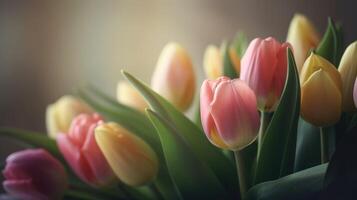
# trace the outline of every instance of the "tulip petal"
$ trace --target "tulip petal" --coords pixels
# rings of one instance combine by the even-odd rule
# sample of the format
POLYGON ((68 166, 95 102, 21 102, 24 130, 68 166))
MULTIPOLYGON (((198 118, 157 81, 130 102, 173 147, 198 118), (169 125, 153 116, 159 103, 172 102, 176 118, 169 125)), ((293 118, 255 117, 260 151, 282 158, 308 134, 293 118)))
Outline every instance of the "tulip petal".
POLYGON ((88 183, 95 181, 94 175, 85 157, 82 155, 80 147, 73 143, 71 139, 65 134, 59 134, 56 139, 59 149, 64 157, 71 167, 80 178, 88 183))
POLYGON ((3 183, 4 190, 16 197, 23 199, 32 200, 50 200, 45 195, 37 191, 37 188, 34 187, 34 184, 33 184, 31 179, 26 179, 28 180, 5 180, 3 183))
POLYGON ((204 69, 208 78, 213 79, 215 79, 222 75, 223 65, 222 56, 220 50, 215 46, 211 45, 207 47, 207 48, 204 55, 204 59, 203 63, 204 69))
POLYGON ((181 110, 186 110, 190 105, 193 99, 194 94, 195 90, 195 78, 191 60, 187 52, 183 47, 176 43, 169 43, 163 49, 158 60, 157 65, 153 74, 152 79, 151 85, 154 90, 167 99, 174 105, 181 110))
POLYGON ((263 40, 263 39, 258 38, 252 41, 249 46, 245 54, 242 59, 241 73, 240 78, 248 84, 250 88, 254 91, 257 97, 258 106, 260 110, 269 111, 273 110, 277 103, 284 86, 285 80, 286 78, 287 66, 286 47, 289 45, 285 43, 282 45, 277 41, 273 38, 270 37, 263 40))
POLYGON ((340 117, 341 113, 341 108, 342 98, 340 90, 336 85, 333 79, 328 72, 324 71, 324 68, 321 68, 313 73, 307 81, 303 84, 301 92, 301 113, 302 117, 308 121, 316 126, 326 126, 331 125, 338 121, 340 117))
POLYGON ((342 93, 343 103, 343 110, 347 112, 355 111, 356 109, 353 100, 353 93, 355 80, 357 76, 357 41, 355 41, 347 47, 341 59, 341 61, 338 70, 340 73, 343 83, 342 93))
POLYGON ((305 62, 301 72, 300 75, 300 82, 303 86, 307 80, 315 72, 320 69, 328 73, 330 77, 334 83, 341 92, 342 88, 342 85, 341 76, 337 69, 336 69, 334 65, 324 58, 320 56, 315 54, 312 52, 305 62))
POLYGON ((211 113, 215 123, 219 135, 227 146, 231 149, 240 149, 253 142, 257 134, 259 126, 259 117, 256 108, 256 98, 253 92, 243 81, 236 79, 237 80, 223 82, 218 85, 211 106, 211 113))
POLYGON ((125 183, 132 186, 137 186, 142 185, 153 179, 157 173, 158 167, 158 161, 155 152, 140 138, 130 133, 115 123, 109 123, 98 126, 96 129, 95 134, 96 140, 108 162, 119 179, 125 183))
POLYGON ((103 154, 99 148, 95 139, 94 130, 95 129, 97 125, 96 124, 92 124, 88 131, 86 140, 81 150, 83 156, 87 162, 93 174, 96 178, 95 178, 99 185, 105 185, 109 183, 109 182, 113 180, 113 174, 111 170, 107 170, 111 168, 110 167, 103 154))

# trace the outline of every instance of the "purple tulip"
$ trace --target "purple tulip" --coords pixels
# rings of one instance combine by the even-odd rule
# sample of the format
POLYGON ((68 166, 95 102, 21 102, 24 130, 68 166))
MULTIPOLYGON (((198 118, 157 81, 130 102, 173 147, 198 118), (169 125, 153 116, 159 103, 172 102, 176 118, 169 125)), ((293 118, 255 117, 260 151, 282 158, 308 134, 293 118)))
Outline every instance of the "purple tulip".
POLYGON ((41 149, 30 149, 12 153, 6 160, 6 166, 3 172, 5 179, 3 186, 6 192, 15 197, 28 200, 56 200, 61 198, 67 186, 67 178, 65 170, 61 163, 45 150, 41 149))

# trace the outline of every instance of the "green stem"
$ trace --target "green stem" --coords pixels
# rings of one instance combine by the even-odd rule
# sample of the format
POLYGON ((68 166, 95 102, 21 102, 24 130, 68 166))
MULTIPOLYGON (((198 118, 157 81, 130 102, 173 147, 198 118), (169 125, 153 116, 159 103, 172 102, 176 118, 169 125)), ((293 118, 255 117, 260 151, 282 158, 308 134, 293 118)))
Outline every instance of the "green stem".
POLYGON ((326 133, 325 132, 323 127, 318 128, 320 129, 320 138, 321 154, 321 163, 323 164, 328 162, 329 158, 329 150, 328 146, 329 148, 328 141, 328 134, 326 133))
POLYGON ((258 135, 258 148, 257 159, 259 158, 261 150, 262 143, 263 141, 263 137, 266 130, 270 121, 270 117, 271 118, 269 113, 262 111, 260 117, 261 117, 260 122, 260 127, 258 135))
POLYGON ((240 151, 238 150, 236 151, 234 151, 235 158, 237 170, 237 172, 239 180, 239 185, 240 189, 241 199, 244 199, 245 194, 247 190, 247 175, 245 167, 243 160, 243 158, 240 151))
POLYGON ((155 196, 156 197, 155 199, 159 200, 163 200, 165 199, 159 190, 156 184, 156 182, 153 182, 148 185, 148 186, 155 196))

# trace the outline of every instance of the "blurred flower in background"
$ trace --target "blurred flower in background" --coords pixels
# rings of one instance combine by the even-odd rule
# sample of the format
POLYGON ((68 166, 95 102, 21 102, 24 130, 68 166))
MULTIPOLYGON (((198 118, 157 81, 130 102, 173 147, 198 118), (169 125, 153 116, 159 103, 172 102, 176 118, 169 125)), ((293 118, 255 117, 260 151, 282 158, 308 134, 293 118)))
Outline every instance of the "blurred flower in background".
POLYGON ((148 106, 143 96, 132 86, 127 82, 125 81, 119 81, 117 87, 117 94, 116 92, 118 102, 126 105, 136 109, 143 112, 148 106))
POLYGON ((300 72, 305 60, 308 56, 310 49, 311 51, 314 47, 315 49, 319 43, 320 39, 318 34, 314 26, 310 20, 305 16, 301 14, 295 14, 292 20, 291 20, 288 32, 287 38, 287 42, 289 42, 292 46, 294 50, 294 55, 297 67, 299 72, 300 72))
POLYGON ((180 110, 184 111, 188 109, 191 104, 193 99, 196 86, 196 79, 191 59, 188 53, 182 46, 177 43, 168 43, 163 49, 160 55, 154 72, 152 78, 151 82, 151 86, 153 90, 157 92, 164 97, 180 110))
POLYGON ((342 110, 348 112, 355 111, 356 109, 354 105, 353 98, 353 93, 354 83, 357 76, 357 41, 355 41, 347 47, 341 59, 340 64, 338 70, 340 73, 343 84, 342 87, 342 110))
POLYGON ((29 150, 24 150, 13 153, 7 158, 5 168, 3 172, 5 179, 3 186, 6 192, 13 196, 21 199, 34 200, 60 200, 67 186, 67 176, 64 168, 61 163, 45 150, 41 149, 27 149, 29 150))
POLYGON ((47 132, 50 137, 55 138, 58 133, 65 133, 69 130, 71 123, 74 118, 80 114, 85 113, 91 113, 94 111, 83 102, 75 97, 68 95, 66 95, 57 100, 56 102, 48 106, 46 112, 46 118, 47 132))

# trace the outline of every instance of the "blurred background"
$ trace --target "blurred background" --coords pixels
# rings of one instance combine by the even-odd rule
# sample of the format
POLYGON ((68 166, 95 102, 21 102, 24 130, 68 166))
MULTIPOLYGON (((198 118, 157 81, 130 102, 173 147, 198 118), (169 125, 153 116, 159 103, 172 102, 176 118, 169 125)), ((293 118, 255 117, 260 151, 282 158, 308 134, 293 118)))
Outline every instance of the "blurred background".
MULTIPOLYGON (((259 0, 196 0, 192 1, 188 0, 167 1, 161 0, 146 1, 132 0, 105 1, 79 0, 75 1, 7 0, 0 0, 0 126, 11 126, 45 132, 45 114, 46 106, 62 96, 87 83, 92 83, 114 97, 117 82, 121 77, 120 70, 125 69, 148 83, 163 45, 170 41, 177 41, 186 48, 192 57, 196 72, 198 76, 197 87, 203 79, 202 60, 205 47, 209 44, 219 44, 224 39, 232 39, 237 31, 243 31, 249 38, 273 36, 281 41, 285 40, 289 23, 294 13, 299 12, 309 17, 322 35, 326 27, 328 15, 343 24, 346 45, 357 38, 356 13, 356 5, 353 1, 325 0, 273 0, 269 1, 259 0)), ((0 138, 0 160, 17 147, 3 138, 0 138)))

